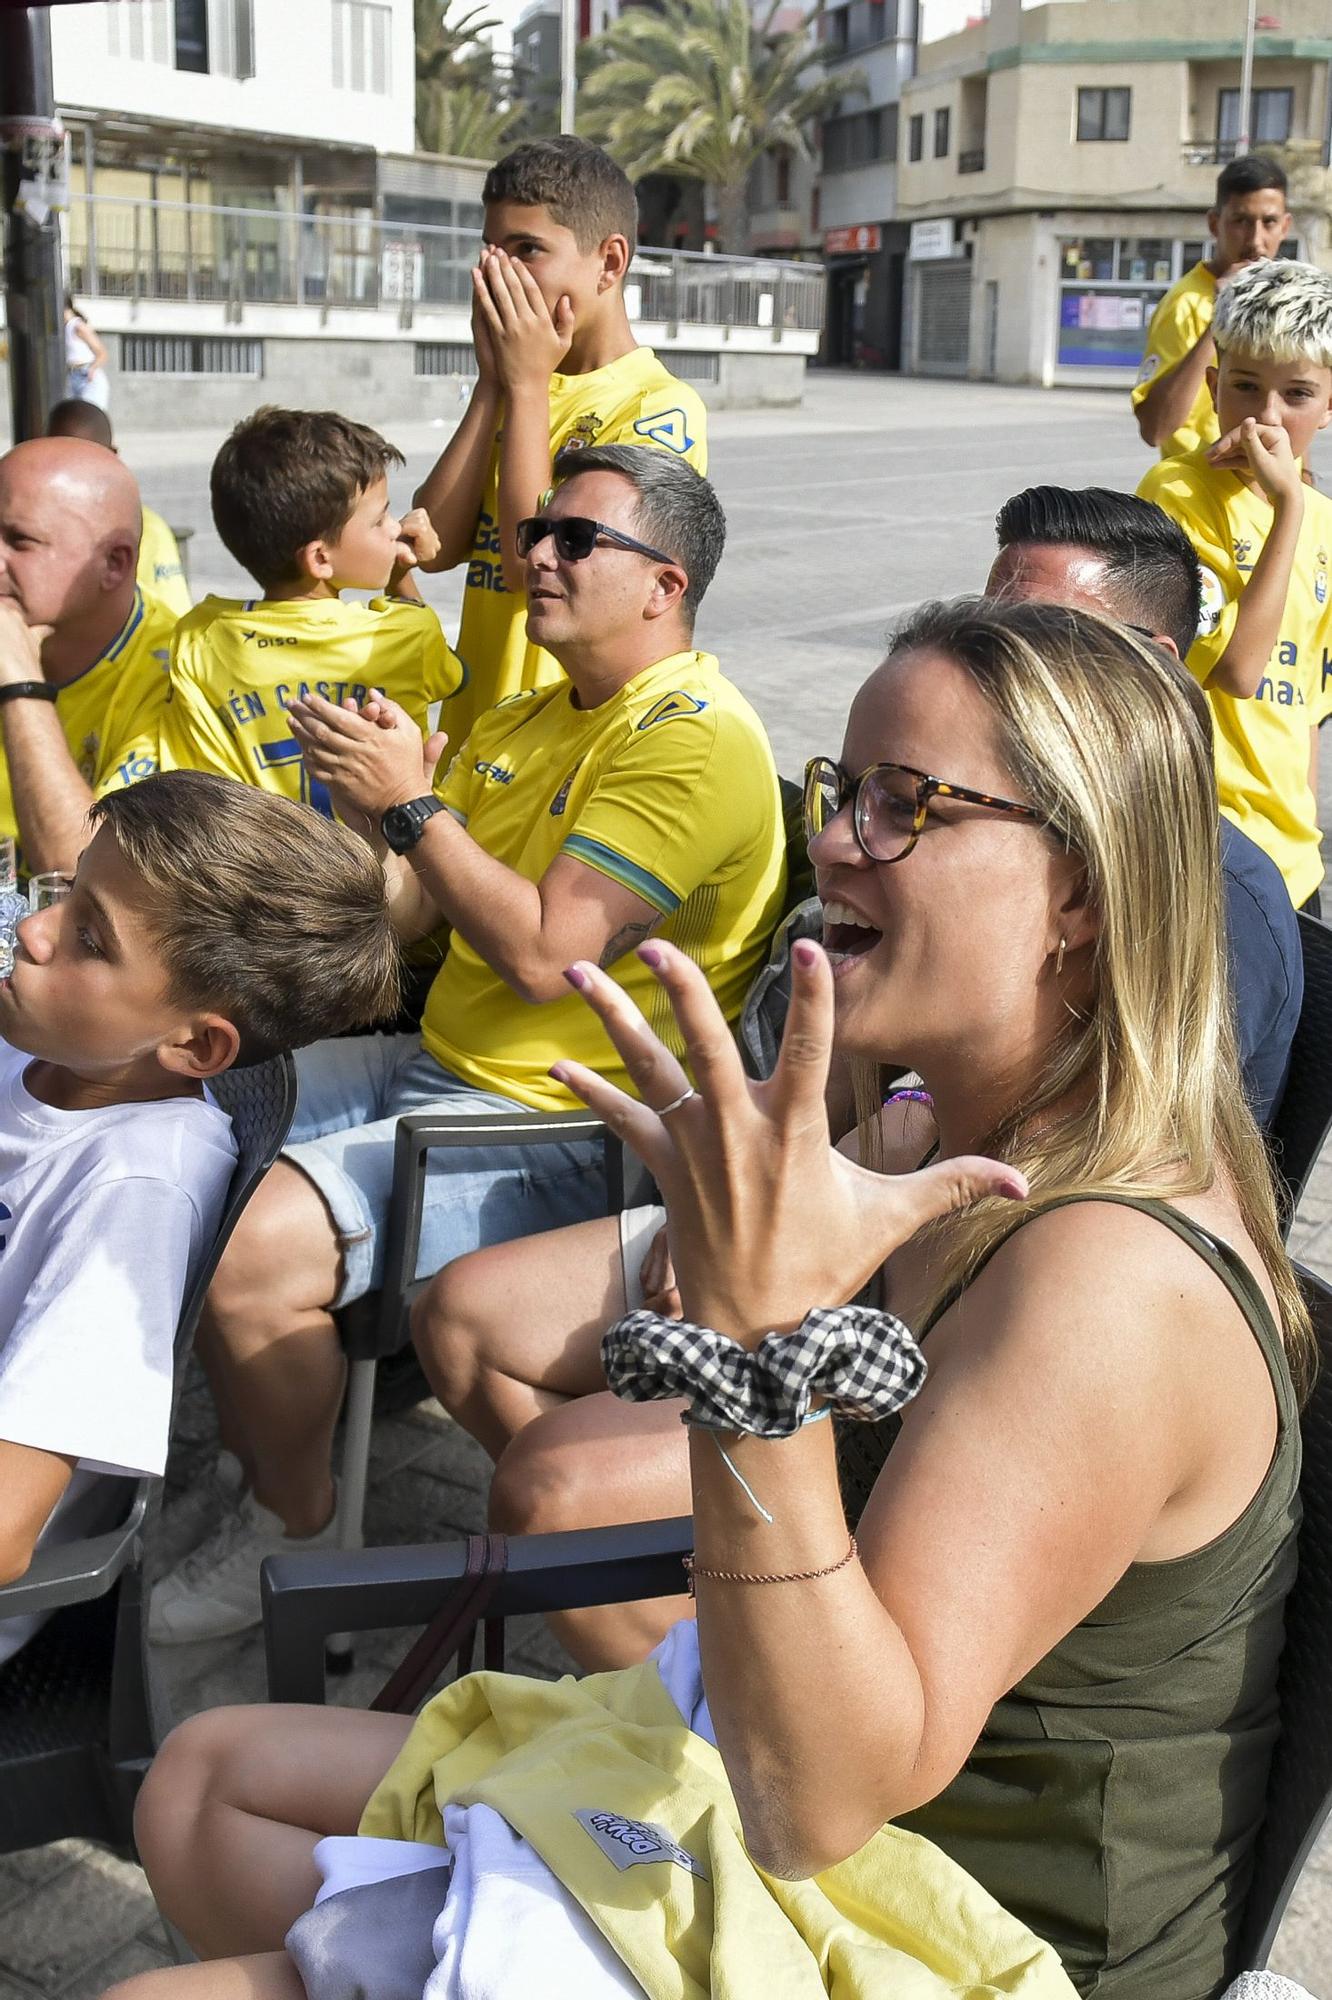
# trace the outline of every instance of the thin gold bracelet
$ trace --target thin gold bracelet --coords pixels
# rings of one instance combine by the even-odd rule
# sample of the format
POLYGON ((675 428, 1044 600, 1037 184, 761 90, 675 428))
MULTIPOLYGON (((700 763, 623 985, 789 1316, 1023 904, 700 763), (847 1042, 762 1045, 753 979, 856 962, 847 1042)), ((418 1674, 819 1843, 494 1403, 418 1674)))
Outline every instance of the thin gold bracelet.
POLYGON ((688 1593, 692 1599, 695 1595, 695 1581, 697 1577, 749 1584, 793 1583, 819 1579, 838 1573, 858 1557, 858 1546, 852 1534, 846 1553, 836 1562, 827 1566, 798 1572, 782 1573, 759 1573, 735 1572, 698 1566, 692 1553, 683 1557, 682 1562, 688 1581, 688 1593))

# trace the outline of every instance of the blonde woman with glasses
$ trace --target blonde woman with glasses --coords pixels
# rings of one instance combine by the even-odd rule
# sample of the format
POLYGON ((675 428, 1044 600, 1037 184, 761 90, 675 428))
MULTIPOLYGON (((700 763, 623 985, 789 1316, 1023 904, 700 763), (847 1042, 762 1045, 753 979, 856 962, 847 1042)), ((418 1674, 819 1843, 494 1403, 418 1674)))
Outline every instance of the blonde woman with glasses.
MULTIPOLYGON (((684 1323, 631 1313, 606 1334, 604 1364, 625 1403, 620 1435, 633 1452, 639 1399, 674 1394, 675 1457, 657 1444, 661 1513, 693 1505, 696 1620, 673 1630, 657 1661, 683 1717, 719 1751, 750 1857, 778 1886, 850 1864, 893 1822, 926 1835, 1055 1950, 1077 1992, 1106 2000, 1213 2000, 1226 1984, 1277 1723, 1276 1672, 1298 1515, 1298 1401, 1313 1364, 1310 1326, 1279 1238, 1265 1153, 1240 1091, 1221 932, 1214 777, 1191 701, 1151 646, 1108 621, 1057 606, 960 603, 916 614, 854 702, 840 759, 810 773, 811 851, 828 920, 825 948, 797 944, 791 1016, 773 1080, 751 1084, 698 969, 667 945, 642 946, 685 1037, 684 1067, 601 969, 581 963, 568 976, 605 1024, 640 1093, 634 1100, 570 1063, 562 1077, 644 1156, 664 1192, 684 1323), (932 1102, 932 1138, 875 1114, 862 1128, 866 1167, 830 1145, 823 1096, 833 1043, 873 1087, 882 1071, 917 1071, 932 1102), (878 1469, 851 1537, 839 1488, 837 1429, 878 1469)), ((143 1793, 140 1846, 162 1908, 201 1952, 274 1955, 148 1977, 205 1994, 300 1991, 282 1940, 328 1871, 320 1835, 349 1833, 409 1726, 386 1716, 246 1708, 201 1715, 170 1739, 143 1793)))

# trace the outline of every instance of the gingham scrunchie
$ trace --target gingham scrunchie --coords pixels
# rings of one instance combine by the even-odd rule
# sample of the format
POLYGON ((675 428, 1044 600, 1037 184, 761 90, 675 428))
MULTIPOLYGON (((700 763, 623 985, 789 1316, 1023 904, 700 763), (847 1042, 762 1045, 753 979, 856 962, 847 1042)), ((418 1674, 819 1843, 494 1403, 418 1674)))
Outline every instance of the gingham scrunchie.
POLYGON ((791 1436, 810 1419, 810 1395, 819 1393, 836 1416, 871 1422, 895 1412, 916 1395, 925 1382, 926 1362, 909 1329, 893 1314, 852 1304, 836 1308, 814 1308, 793 1334, 768 1333, 752 1352, 712 1330, 643 1310, 630 1313, 608 1328, 600 1347, 609 1386, 618 1397, 633 1402, 688 1397, 688 1422, 705 1428, 775 1438, 791 1436))

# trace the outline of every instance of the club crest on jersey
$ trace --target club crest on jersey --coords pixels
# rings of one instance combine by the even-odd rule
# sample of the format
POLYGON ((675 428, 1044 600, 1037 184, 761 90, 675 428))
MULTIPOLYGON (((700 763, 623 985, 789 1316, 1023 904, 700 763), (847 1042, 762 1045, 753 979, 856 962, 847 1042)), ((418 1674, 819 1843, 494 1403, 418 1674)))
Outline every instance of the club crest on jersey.
POLYGON ((685 455, 693 446, 694 440, 689 432, 686 414, 682 408, 675 408, 642 418, 634 424, 634 433, 655 444, 672 450, 685 455))
POLYGON ((549 808, 549 816, 554 817, 562 816, 566 809, 572 785, 582 764, 576 764, 566 777, 557 792, 549 808))
POLYGON ((576 419, 568 437, 561 445, 557 457, 565 452, 586 448, 594 444, 602 428, 602 420, 597 413, 588 413, 576 419))
POLYGON ((637 732, 641 733, 658 724, 673 719, 699 714, 705 711, 710 704, 678 689, 662 697, 650 708, 637 725, 637 732))
POLYGON ((1314 594, 1319 605, 1325 605, 1328 597, 1328 550, 1320 547, 1315 556, 1316 568, 1314 578, 1314 594))

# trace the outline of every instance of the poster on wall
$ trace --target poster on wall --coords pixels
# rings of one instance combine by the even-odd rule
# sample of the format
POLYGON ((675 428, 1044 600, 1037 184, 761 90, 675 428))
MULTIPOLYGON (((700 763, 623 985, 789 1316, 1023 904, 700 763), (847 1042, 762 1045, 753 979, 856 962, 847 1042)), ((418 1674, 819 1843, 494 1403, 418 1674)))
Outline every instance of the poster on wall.
POLYGON ((1057 361, 1060 366, 1108 367, 1136 370, 1141 360, 1145 328, 1156 301, 1156 292, 1088 289, 1066 284, 1061 289, 1057 361))

